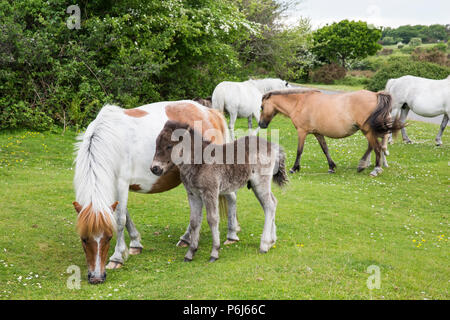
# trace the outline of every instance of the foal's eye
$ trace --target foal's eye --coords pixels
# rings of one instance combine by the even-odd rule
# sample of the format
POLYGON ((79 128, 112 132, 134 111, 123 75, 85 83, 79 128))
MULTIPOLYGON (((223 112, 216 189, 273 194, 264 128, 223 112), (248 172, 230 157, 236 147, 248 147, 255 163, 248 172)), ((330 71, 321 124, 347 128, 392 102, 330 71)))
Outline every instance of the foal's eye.
POLYGON ((172 146, 170 145, 166 147, 167 150, 171 150, 172 148, 172 146))
POLYGON ((87 239, 83 238, 81 239, 84 244, 87 244, 87 239))
POLYGON ((262 106, 261 104, 261 110, 265 109, 264 108, 263 104, 262 106))

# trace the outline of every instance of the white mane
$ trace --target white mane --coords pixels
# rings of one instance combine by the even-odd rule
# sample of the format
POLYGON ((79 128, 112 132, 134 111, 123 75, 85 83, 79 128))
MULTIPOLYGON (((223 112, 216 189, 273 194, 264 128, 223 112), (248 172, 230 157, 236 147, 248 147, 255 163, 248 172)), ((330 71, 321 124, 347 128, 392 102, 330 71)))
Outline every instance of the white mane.
POLYGON ((123 108, 111 105, 105 105, 101 110, 95 120, 90 124, 85 132, 77 137, 78 142, 75 145, 76 158, 75 161, 75 170, 74 185, 76 193, 76 199, 83 207, 83 209, 92 204, 92 211, 98 214, 109 214, 112 219, 112 211, 110 206, 115 202, 115 180, 122 148, 122 139, 120 127, 120 122, 123 108))

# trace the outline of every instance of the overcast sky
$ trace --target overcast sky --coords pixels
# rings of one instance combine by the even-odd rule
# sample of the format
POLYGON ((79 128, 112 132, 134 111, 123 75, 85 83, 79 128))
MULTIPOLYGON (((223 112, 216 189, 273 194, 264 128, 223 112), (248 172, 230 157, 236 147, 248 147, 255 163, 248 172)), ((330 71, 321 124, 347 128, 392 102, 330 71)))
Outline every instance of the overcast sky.
POLYGON ((303 0, 299 7, 297 12, 293 12, 288 19, 288 24, 292 24, 296 22, 299 16, 310 18, 314 29, 323 26, 328 23, 339 21, 344 19, 365 21, 376 26, 386 26, 397 27, 401 25, 412 24, 410 25, 421 24, 425 25, 436 24, 450 24, 450 0, 333 0, 303 0))

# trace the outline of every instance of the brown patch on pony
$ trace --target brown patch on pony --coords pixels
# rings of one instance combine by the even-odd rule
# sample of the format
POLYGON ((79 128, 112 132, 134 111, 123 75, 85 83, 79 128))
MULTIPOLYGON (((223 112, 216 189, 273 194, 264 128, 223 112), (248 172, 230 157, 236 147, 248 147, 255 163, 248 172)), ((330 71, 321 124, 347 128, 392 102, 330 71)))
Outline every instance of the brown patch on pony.
MULTIPOLYGON (((90 236, 94 236, 103 232, 108 234, 112 234, 114 230, 113 224, 108 214, 99 212, 94 212, 92 208, 92 204, 90 204, 85 208, 79 212, 76 227, 80 237, 85 238, 90 236)), ((114 211, 118 203, 119 202, 115 202, 110 208, 114 211)))
POLYGON ((133 184, 129 186, 129 190, 135 191, 139 191, 143 189, 139 186, 141 185, 135 184, 133 184))
POLYGON ((224 134, 227 130, 224 126, 225 120, 218 110, 209 109, 205 112, 195 105, 190 103, 175 103, 167 106, 165 110, 166 114, 170 120, 177 122, 186 124, 193 128, 196 121, 202 121, 202 134, 205 138, 217 144, 221 144, 225 142, 224 134), (216 136, 218 132, 222 135, 220 137, 216 136))
POLYGON ((179 170, 175 165, 173 168, 169 170, 166 174, 162 175, 152 186, 152 188, 147 192, 150 194, 163 192, 171 189, 177 186, 181 183, 179 170))
POLYGON ((124 110, 124 113, 129 116, 132 117, 138 118, 146 116, 149 113, 145 111, 140 109, 134 108, 136 109, 130 109, 124 110))

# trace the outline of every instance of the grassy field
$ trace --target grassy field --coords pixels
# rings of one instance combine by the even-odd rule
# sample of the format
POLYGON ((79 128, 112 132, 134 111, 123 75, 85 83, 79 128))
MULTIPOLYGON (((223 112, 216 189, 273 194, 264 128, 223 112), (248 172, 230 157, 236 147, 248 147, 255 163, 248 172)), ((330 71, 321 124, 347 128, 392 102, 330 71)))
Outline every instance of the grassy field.
MULTIPOLYGON (((302 173, 290 175, 290 183, 285 189, 273 188, 278 201, 277 218, 278 243, 266 254, 257 253, 264 217, 261 209, 251 191, 242 188, 238 194, 238 215, 242 229, 239 243, 223 248, 219 261, 208 264, 211 242, 209 227, 204 219, 198 253, 192 263, 182 262, 186 249, 175 247, 178 238, 184 231, 188 221, 188 205, 184 188, 180 186, 168 192, 156 195, 129 194, 129 210, 143 238, 144 250, 140 256, 131 256, 122 269, 109 271, 105 284, 94 286, 87 283, 84 253, 74 227, 76 216, 73 207, 73 145, 75 133, 39 133, 23 131, 0 132, 0 299, 449 299, 450 270, 449 235, 450 129, 444 134, 442 147, 433 146, 438 126, 414 121, 407 129, 415 143, 409 146, 399 141, 390 147, 389 166, 378 178, 369 178, 369 171, 357 174, 356 167, 367 143, 360 133, 342 140, 327 139, 331 154, 338 167, 336 174, 328 175, 326 160, 313 136, 308 137, 302 161, 302 173), (80 266, 83 279, 79 290, 69 290, 65 284, 70 275, 66 271, 70 265, 80 266), (366 269, 372 265, 380 267, 381 288, 369 290, 366 284, 369 274, 366 269)), ((277 116, 270 128, 280 128, 281 142, 288 154, 288 166, 293 164, 297 140, 294 128, 288 119, 277 116)), ((226 223, 221 221, 221 240, 225 241, 226 223)), ((237 124, 243 128, 247 119, 240 119, 237 124)))

